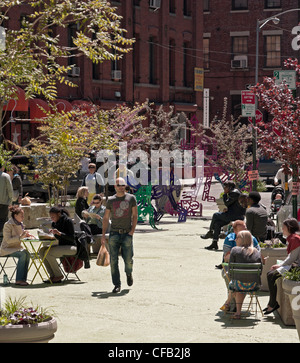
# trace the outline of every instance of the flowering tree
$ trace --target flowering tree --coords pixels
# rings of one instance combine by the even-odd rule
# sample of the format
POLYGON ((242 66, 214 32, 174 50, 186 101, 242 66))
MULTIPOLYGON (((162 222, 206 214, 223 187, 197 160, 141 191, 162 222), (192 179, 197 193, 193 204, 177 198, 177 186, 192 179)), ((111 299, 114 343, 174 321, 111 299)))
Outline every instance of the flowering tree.
MULTIPOLYGON (((267 156, 281 161, 285 163, 285 167, 291 167, 293 172, 293 182, 298 182, 298 173, 300 165, 300 97, 294 97, 292 92, 285 83, 279 85, 275 83, 275 79, 266 77, 262 84, 258 84, 253 88, 253 92, 257 95, 261 107, 268 112, 271 117, 271 121, 262 121, 257 125, 258 135, 258 143, 263 153, 267 156)), ((294 69, 300 75, 300 66, 297 60, 289 59, 285 61, 285 66, 290 69, 294 69)), ((293 196, 293 215, 296 219, 297 213, 297 195, 293 196)), ((296 87, 299 87, 299 82, 296 87)))
POLYGON ((196 125, 196 128, 190 124, 191 133, 198 140, 196 148, 205 150, 205 158, 208 165, 219 168, 220 172, 225 174, 241 188, 246 188, 245 182, 246 169, 252 162, 252 155, 248 150, 249 146, 251 145, 252 137, 248 127, 240 122, 240 118, 236 119, 232 116, 228 119, 227 115, 228 101, 226 97, 224 100, 223 113, 221 119, 215 117, 211 123, 209 133, 204 130, 201 124, 196 125))

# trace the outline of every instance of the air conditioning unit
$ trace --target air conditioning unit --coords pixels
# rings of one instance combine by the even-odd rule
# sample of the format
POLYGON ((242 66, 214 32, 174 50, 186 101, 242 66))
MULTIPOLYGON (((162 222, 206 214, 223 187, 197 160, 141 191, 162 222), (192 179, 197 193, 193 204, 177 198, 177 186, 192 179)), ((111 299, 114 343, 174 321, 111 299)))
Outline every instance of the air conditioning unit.
POLYGON ((117 81, 121 80, 122 78, 122 71, 118 70, 113 70, 111 76, 112 80, 117 81))
POLYGON ((149 5, 150 8, 155 9, 159 9, 161 6, 161 0, 150 0, 149 5))
POLYGON ((80 67, 73 67, 72 69, 68 71, 68 75, 72 77, 79 77, 80 75, 80 67))
POLYGON ((248 68, 248 56, 246 55, 238 55, 240 56, 235 56, 233 60, 231 62, 231 68, 248 68))

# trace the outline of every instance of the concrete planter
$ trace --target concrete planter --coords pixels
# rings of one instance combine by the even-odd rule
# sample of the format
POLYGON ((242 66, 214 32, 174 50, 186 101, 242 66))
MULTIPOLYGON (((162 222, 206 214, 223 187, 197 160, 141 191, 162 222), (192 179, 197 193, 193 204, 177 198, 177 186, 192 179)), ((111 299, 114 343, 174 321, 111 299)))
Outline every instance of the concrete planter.
POLYGON ((26 229, 38 228, 39 227, 39 223, 37 219, 41 217, 46 217, 50 215, 48 213, 47 215, 46 204, 34 203, 33 203, 29 206, 21 206, 21 207, 24 211, 24 224, 26 229))
POLYGON ((270 270, 272 265, 275 265, 277 262, 277 260, 284 260, 287 256, 287 248, 285 247, 283 248, 262 248, 261 250, 261 254, 264 258, 268 257, 265 262, 265 265, 263 265, 263 269, 261 277, 261 284, 262 282, 261 289, 263 291, 269 291, 267 279, 267 274, 270 270))
POLYGON ((276 299, 280 307, 277 311, 280 316, 283 323, 287 326, 295 326, 295 322, 293 316, 293 314, 290 301, 288 296, 284 291, 282 284, 283 286, 283 279, 282 277, 276 280, 277 290, 277 294, 276 299))
POLYGON ((29 325, 14 325, 0 326, 0 343, 47 343, 54 338, 54 335, 57 330, 57 322, 55 318, 50 318, 49 320, 41 323, 29 325))
POLYGON ((300 281, 295 281, 289 280, 284 278, 282 282, 282 286, 284 293, 288 296, 291 307, 293 317, 297 330, 299 338, 300 340, 300 303, 299 305, 300 297, 299 298, 300 290, 300 281))

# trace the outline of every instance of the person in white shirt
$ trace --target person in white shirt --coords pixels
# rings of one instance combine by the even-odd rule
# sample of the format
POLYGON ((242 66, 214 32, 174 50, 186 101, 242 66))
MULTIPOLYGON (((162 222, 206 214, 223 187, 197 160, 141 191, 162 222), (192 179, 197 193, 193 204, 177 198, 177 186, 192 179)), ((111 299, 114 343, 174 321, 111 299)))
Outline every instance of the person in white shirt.
MULTIPOLYGON (((279 185, 279 180, 281 186, 285 191, 285 175, 286 175, 284 171, 284 165, 282 165, 280 169, 277 172, 274 178, 274 182, 275 186, 278 185, 279 185)), ((289 167, 288 170, 288 186, 290 192, 292 188, 292 171, 289 167)))
POLYGON ((96 170, 96 166, 94 163, 90 163, 88 167, 89 169, 89 174, 86 175, 83 180, 82 186, 86 186, 88 189, 89 194, 87 202, 90 204, 95 194, 99 194, 103 193, 104 189, 104 181, 101 175, 102 174, 97 173, 96 170))

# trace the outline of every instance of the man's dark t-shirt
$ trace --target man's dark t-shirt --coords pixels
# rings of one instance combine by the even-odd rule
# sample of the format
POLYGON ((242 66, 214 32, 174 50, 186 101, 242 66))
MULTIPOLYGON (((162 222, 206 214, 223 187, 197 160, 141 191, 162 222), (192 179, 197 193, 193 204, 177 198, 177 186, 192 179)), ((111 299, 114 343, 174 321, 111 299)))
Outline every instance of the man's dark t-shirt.
POLYGON ((137 205, 136 199, 134 195, 128 194, 126 192, 125 196, 121 197, 113 196, 108 198, 106 205, 106 209, 110 210, 111 214, 111 231, 117 231, 121 229, 128 231, 130 231, 131 227, 132 215, 132 207, 137 205))

